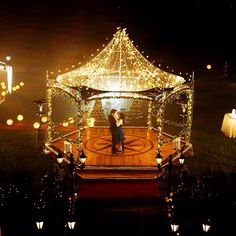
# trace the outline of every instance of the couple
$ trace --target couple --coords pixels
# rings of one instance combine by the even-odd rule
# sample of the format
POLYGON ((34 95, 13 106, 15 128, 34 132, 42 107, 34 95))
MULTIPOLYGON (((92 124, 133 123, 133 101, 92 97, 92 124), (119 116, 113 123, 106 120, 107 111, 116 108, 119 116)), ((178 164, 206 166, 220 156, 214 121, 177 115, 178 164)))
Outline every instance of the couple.
POLYGON ((124 118, 124 114, 120 112, 115 109, 112 109, 110 112, 109 117, 110 129, 112 137, 112 153, 115 154, 120 154, 124 152, 124 141, 125 139, 122 127, 123 126, 124 118))

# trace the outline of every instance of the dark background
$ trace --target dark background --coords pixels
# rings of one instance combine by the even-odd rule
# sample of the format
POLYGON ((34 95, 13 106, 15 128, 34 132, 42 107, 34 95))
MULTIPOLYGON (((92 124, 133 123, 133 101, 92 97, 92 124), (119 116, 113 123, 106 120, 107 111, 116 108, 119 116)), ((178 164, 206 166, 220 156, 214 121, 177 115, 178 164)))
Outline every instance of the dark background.
POLYGON ((151 0, 142 1, 102 0, 91 1, 85 0, 25 0, 17 1, 9 0, 0 2, 0 59, 4 61, 5 55, 11 55, 14 69, 14 83, 24 82, 25 86, 12 96, 7 98, 6 102, 0 106, 0 123, 5 122, 6 118, 22 113, 26 120, 30 120, 37 109, 32 101, 45 97, 46 90, 45 74, 46 70, 52 71, 63 70, 67 67, 90 60, 93 52, 96 56, 96 49, 110 41, 118 26, 126 27, 130 37, 138 47, 157 66, 160 62, 165 70, 166 66, 177 72, 191 72, 195 70, 196 80, 199 74, 205 71, 208 63, 212 64, 212 70, 217 70, 223 73, 223 68, 226 60, 232 71, 235 63, 236 48, 235 44, 236 40, 234 34, 236 13, 235 8, 235 1, 229 0, 161 0, 157 1, 151 0))

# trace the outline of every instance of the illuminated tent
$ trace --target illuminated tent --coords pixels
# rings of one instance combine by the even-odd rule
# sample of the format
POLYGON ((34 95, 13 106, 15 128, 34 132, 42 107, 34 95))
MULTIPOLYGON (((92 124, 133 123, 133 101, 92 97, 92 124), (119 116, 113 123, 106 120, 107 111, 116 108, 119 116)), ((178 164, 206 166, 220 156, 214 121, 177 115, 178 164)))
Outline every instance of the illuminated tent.
POLYGON ((52 120, 52 100, 53 96, 63 93, 68 95, 75 100, 78 109, 76 118, 77 122, 78 137, 77 141, 79 153, 79 156, 82 151, 82 124, 83 114, 87 112, 83 110, 83 104, 92 100, 108 98, 122 98, 143 99, 149 101, 148 110, 147 127, 154 128, 158 131, 157 140, 157 152, 159 152, 163 143, 161 137, 163 130, 163 124, 168 123, 183 128, 179 135, 185 140, 186 144, 190 145, 192 118, 193 94, 193 78, 189 79, 164 71, 160 69, 148 61, 137 49, 129 38, 125 29, 118 29, 113 38, 103 50, 89 62, 76 69, 57 75, 47 73, 47 107, 48 115, 47 136, 46 145, 50 145, 52 141, 52 135, 55 131, 56 124, 52 120), (167 104, 176 101, 181 105, 185 118, 182 124, 171 121, 165 119, 164 115, 167 104), (156 110, 155 118, 156 120, 156 127, 152 127, 151 116, 152 111, 154 106, 156 110))
POLYGON ((86 86, 86 87, 103 91, 121 91, 136 92, 148 90, 155 88, 172 88, 185 82, 184 78, 164 71, 158 68, 151 63, 137 50, 128 36, 125 29, 118 29, 113 38, 110 42, 97 56, 87 63, 79 68, 60 75, 56 77, 57 82, 70 87, 86 86))

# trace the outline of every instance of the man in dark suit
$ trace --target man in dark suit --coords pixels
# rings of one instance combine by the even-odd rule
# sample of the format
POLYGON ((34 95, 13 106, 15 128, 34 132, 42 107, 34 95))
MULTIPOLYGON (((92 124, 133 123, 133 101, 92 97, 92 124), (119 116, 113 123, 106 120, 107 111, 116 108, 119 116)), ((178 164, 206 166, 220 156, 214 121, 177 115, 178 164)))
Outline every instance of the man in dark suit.
POLYGON ((117 153, 116 146, 117 142, 116 140, 117 136, 116 138, 117 134, 117 129, 116 120, 114 116, 116 111, 118 110, 115 109, 111 109, 110 113, 108 118, 109 118, 110 129, 112 137, 112 150, 111 150, 113 154, 116 154, 117 153))

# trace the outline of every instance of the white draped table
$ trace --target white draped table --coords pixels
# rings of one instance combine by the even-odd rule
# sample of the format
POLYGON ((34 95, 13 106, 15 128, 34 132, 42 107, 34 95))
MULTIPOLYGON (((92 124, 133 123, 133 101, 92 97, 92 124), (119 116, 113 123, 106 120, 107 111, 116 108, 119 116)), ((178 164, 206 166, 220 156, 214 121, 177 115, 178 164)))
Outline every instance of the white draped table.
POLYGON ((231 138, 236 138, 236 115, 233 111, 232 113, 226 113, 224 116, 222 124, 221 131, 227 136, 231 138))

